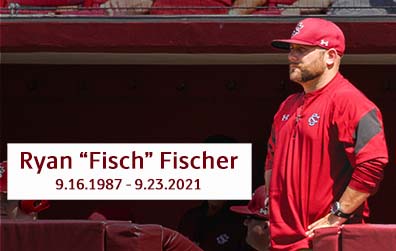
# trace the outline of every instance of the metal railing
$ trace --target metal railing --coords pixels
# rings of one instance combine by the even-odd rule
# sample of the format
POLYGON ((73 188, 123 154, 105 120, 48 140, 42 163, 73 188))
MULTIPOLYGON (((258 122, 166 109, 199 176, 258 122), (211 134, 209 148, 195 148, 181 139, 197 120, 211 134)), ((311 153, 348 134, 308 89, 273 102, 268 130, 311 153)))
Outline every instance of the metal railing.
POLYGON ((150 0, 97 0, 87 1, 81 0, 81 4, 75 4, 77 1, 64 1, 65 5, 59 0, 58 6, 45 6, 46 1, 3 0, 0 12, 3 15, 45 15, 54 16, 59 15, 68 16, 107 16, 162 15, 269 15, 273 16, 304 15, 313 15, 318 14, 334 16, 341 15, 345 16, 354 15, 392 15, 396 14, 396 0, 325 0, 321 1, 317 0, 230 0, 150 0))

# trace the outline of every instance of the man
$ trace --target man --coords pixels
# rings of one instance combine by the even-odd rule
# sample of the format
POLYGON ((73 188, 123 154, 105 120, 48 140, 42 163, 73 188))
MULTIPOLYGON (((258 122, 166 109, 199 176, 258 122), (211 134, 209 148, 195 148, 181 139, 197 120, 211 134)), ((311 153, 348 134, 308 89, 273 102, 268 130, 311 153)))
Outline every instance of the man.
POLYGON ((290 96, 283 102, 275 115, 267 153, 265 178, 269 188, 269 195, 271 246, 275 250, 296 250, 308 248, 315 229, 323 227, 337 226, 349 222, 361 223, 363 218, 368 216, 367 198, 376 191, 383 176, 383 169, 388 161, 388 157, 381 114, 378 108, 338 72, 345 46, 344 35, 340 28, 330 21, 316 18, 307 18, 298 23, 289 39, 272 41, 272 46, 289 50, 289 76, 292 81, 301 85, 304 91, 290 96))
POLYGON ((269 233, 268 214, 268 210, 265 206, 266 196, 266 189, 264 185, 257 188, 254 193, 252 199, 247 206, 231 206, 230 210, 237 213, 245 215, 246 217, 244 224, 247 228, 246 238, 246 242, 257 251, 268 251, 269 245, 269 233))

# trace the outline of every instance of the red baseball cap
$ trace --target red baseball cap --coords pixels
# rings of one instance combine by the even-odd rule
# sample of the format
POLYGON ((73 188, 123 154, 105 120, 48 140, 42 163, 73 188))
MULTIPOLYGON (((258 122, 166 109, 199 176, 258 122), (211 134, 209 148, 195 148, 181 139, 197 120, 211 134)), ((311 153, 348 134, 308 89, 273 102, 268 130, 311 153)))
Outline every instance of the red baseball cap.
POLYGON ((276 48, 285 49, 289 50, 291 44, 296 44, 314 46, 318 46, 322 48, 329 49, 333 48, 337 51, 340 56, 344 54, 345 48, 345 39, 344 35, 342 31, 337 25, 330 21, 324 19, 318 18, 306 18, 299 22, 296 26, 291 35, 291 39, 281 39, 273 40, 271 44, 276 48))
POLYGON ((4 162, 0 162, 0 192, 6 192, 7 190, 7 163, 5 160, 4 162))
POLYGON ((49 201, 47 200, 22 200, 19 202, 19 206, 21 210, 27 214, 33 213, 33 212, 37 213, 42 211, 50 207, 49 201))
POLYGON ((264 219, 268 219, 269 218, 268 209, 265 208, 265 202, 267 198, 266 193, 266 189, 264 185, 262 185, 256 189, 251 200, 249 201, 248 205, 242 206, 231 206, 230 209, 232 211, 240 214, 253 216, 264 219))

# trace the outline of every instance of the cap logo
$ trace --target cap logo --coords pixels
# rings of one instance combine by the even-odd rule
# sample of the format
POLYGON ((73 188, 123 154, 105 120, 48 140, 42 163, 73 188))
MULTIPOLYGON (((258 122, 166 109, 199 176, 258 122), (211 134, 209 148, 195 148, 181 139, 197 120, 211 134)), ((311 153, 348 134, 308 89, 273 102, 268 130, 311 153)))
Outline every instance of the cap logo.
POLYGON ((322 39, 320 42, 320 45, 325 46, 327 47, 329 43, 330 42, 322 39))
POLYGON ((299 22, 296 26, 292 33, 291 37, 293 37, 298 34, 300 33, 300 32, 304 27, 303 23, 301 22, 299 22))
POLYGON ((288 114, 283 114, 282 119, 280 120, 285 121, 287 121, 289 119, 290 115, 288 114))
POLYGON ((260 208, 259 213, 262 214, 267 215, 268 213, 268 209, 260 208))

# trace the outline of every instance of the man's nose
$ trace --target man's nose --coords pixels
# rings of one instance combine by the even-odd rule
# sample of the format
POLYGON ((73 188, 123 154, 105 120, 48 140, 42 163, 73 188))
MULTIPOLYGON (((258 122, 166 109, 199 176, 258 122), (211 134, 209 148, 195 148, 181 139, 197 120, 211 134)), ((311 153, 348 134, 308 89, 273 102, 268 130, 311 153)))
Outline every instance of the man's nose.
POLYGON ((297 58, 296 52, 295 52, 292 50, 290 50, 288 54, 288 58, 289 62, 297 62, 298 60, 298 56, 297 58))

